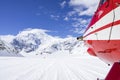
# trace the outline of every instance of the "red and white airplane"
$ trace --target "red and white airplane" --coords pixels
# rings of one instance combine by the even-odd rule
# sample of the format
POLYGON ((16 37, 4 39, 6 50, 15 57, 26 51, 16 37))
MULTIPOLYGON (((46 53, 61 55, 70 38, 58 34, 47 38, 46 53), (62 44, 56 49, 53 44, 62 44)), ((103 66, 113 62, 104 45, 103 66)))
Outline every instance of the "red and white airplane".
MULTIPOLYGON (((91 21, 82 38, 83 38, 84 41, 88 46, 89 47, 87 51, 88 51, 89 54, 100 58, 102 60, 108 64, 113 64, 113 66, 107 76, 105 80, 120 80, 120 0, 100 0, 100 2, 98 8, 93 17, 91 21)), ((99 64, 98 66, 100 66, 99 64)))

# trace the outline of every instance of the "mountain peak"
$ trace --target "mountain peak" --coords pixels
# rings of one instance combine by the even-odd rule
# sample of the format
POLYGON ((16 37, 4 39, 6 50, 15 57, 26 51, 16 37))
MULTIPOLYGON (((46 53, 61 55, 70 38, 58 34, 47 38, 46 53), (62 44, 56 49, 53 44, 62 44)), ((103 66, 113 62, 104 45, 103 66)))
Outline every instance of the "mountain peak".
MULTIPOLYGON (((62 51, 64 53, 68 53, 72 54, 73 53, 78 53, 78 55, 80 51, 81 53, 81 48, 80 50, 81 45, 84 47, 82 44, 84 43, 82 42, 80 42, 76 40, 77 39, 71 36, 66 37, 68 38, 61 38, 52 36, 46 33, 50 31, 46 30, 40 29, 33 29, 29 28, 27 29, 26 29, 22 31, 11 40, 10 44, 12 44, 16 50, 20 52, 20 53, 24 55, 25 53, 25 55, 28 54, 38 55, 47 54, 58 53, 62 51)), ((84 50, 82 50, 82 53, 84 53, 84 50)))

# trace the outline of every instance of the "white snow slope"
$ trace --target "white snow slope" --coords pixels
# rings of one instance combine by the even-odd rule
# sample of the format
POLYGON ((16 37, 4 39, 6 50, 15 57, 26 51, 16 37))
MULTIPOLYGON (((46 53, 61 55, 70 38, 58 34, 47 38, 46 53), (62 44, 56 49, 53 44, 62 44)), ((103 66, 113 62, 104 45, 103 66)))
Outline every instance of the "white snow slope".
POLYGON ((21 57, 23 56, 16 51, 18 50, 14 50, 16 49, 11 45, 4 41, 0 39, 0 56, 7 56, 11 57, 12 56, 21 57))
POLYGON ((106 66, 108 65, 106 64, 97 58, 86 55, 84 56, 76 55, 78 56, 70 55, 64 55, 59 56, 55 55, 48 55, 50 56, 42 57, 33 58, 23 57, 0 57, 0 80, 97 80, 97 78, 104 79, 108 72, 110 68, 110 67, 106 66))
POLYGON ((0 36, 1 40, 5 41, 6 42, 1 42, 5 44, 1 44, 0 57, 0 80, 97 80, 97 78, 104 79, 108 72, 110 68, 103 62, 97 58, 95 57, 90 56, 86 53, 86 49, 85 45, 81 42, 77 41, 74 37, 62 38, 52 36, 47 34, 45 30, 37 29, 27 29, 27 30, 20 32, 18 35, 14 36, 9 35, 5 36, 0 36), (20 54, 27 57, 18 57, 18 53, 16 57, 15 51, 22 53, 20 54), (4 52, 7 51, 8 53, 4 52), (11 56, 13 55, 14 57, 11 56), (7 57, 2 57, 5 56, 7 57))

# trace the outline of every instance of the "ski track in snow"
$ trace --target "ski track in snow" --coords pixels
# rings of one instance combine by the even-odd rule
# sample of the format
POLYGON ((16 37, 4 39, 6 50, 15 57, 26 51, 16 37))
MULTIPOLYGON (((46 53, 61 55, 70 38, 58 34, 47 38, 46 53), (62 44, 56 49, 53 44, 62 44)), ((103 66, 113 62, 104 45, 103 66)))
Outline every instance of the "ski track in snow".
POLYGON ((40 57, 33 58, 21 57, 0 57, 0 80, 97 80, 97 78, 104 79, 108 72, 110 68, 109 66, 97 58, 89 56, 67 56, 61 57, 63 56, 58 57, 54 56, 56 57, 48 57, 44 58, 40 57))

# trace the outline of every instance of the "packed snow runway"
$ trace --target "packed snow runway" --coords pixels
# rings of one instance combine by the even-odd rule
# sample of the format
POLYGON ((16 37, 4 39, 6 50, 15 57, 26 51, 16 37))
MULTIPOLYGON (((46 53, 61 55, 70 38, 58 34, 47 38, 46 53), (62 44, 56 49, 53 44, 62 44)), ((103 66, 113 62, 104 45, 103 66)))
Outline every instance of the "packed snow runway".
POLYGON ((104 79, 104 78, 108 72, 110 68, 110 67, 106 66, 108 65, 106 64, 97 58, 89 56, 57 56, 51 57, 53 56, 49 56, 47 57, 36 57, 32 58, 28 57, 0 57, 0 80, 97 80, 97 78, 104 79))

